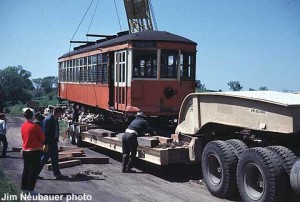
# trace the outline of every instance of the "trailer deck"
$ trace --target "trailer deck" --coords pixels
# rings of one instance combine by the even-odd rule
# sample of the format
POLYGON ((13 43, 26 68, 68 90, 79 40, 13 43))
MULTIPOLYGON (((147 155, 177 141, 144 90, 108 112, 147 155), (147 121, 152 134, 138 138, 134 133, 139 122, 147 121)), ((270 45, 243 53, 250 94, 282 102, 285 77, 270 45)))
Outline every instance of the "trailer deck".
MULTIPOLYGON (((142 160, 158 165, 167 165, 175 163, 191 163, 189 152, 191 148, 190 145, 193 145, 193 139, 197 139, 194 137, 192 138, 186 138, 185 141, 191 141, 188 144, 181 146, 163 148, 158 146, 157 147, 147 146, 141 146, 139 142, 137 157, 142 160)), ((95 145, 120 153, 122 153, 122 137, 123 133, 114 134, 114 132, 102 129, 95 129, 95 127, 91 125, 85 124, 72 124, 68 127, 74 132, 74 138, 81 141, 95 145), (88 129, 92 127, 94 129, 88 129)), ((138 143, 140 138, 144 141, 149 142, 156 139, 159 143, 160 138, 164 139, 166 137, 156 136, 150 136, 148 137, 138 137, 138 143)))

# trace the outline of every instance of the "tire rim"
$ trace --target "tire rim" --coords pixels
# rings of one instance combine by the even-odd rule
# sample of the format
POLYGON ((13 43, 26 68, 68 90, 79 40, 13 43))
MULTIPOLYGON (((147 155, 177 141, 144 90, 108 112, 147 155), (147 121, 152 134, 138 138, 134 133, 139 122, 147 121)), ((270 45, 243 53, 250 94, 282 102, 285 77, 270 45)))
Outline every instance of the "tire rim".
POLYGON ((212 185, 217 186, 221 183, 222 179, 222 169, 219 158, 214 154, 210 154, 208 157, 207 168, 208 168, 207 173, 208 171, 208 178, 212 185))
POLYGON ((246 165, 245 169, 244 180, 244 184, 245 190, 248 196, 253 200, 257 200, 261 199, 265 192, 265 181, 266 183, 265 177, 262 172, 260 168, 255 164, 254 163, 250 163, 246 165))

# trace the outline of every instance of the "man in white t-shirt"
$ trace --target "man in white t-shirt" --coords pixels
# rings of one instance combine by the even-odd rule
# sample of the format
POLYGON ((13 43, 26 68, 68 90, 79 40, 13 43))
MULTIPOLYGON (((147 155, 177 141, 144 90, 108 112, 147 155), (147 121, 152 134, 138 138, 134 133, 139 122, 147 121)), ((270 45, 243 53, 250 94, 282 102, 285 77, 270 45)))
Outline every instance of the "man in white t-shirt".
POLYGON ((2 155, 0 157, 3 158, 7 158, 8 156, 6 154, 7 149, 8 145, 7 139, 6 137, 6 133, 7 129, 6 124, 5 114, 4 113, 0 113, 0 142, 2 142, 3 146, 2 155))

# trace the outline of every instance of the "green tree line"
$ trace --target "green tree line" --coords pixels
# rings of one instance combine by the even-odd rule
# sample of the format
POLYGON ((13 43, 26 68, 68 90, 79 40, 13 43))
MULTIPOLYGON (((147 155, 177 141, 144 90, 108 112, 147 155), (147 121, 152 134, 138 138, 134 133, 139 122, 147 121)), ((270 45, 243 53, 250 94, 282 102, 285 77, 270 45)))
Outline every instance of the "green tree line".
POLYGON ((22 66, 9 66, 5 68, 0 70, 0 112, 3 112, 3 110, 7 105, 8 102, 12 104, 25 103, 30 100, 34 98, 57 92, 57 77, 53 76, 49 76, 42 78, 30 79, 31 75, 32 75, 30 71, 25 70, 22 66))
MULTIPOLYGON (((243 87, 240 82, 241 81, 229 81, 227 84, 229 88, 229 90, 234 91, 240 91, 244 88, 243 87)), ((200 80, 196 80, 196 89, 197 87, 196 91, 200 92, 213 91, 215 90, 210 90, 206 88, 205 84, 203 84, 200 80)), ((264 86, 261 87, 256 90, 263 91, 268 91, 268 88, 264 86)), ((255 89, 251 88, 249 88, 249 91, 255 91, 255 89)), ((222 91, 220 88, 218 91, 222 91)))

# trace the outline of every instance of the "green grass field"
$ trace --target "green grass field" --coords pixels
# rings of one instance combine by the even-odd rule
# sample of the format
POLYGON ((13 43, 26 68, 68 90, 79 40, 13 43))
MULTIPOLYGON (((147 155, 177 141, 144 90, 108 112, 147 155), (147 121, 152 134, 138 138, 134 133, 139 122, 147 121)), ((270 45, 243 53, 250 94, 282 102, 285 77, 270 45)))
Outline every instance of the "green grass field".
MULTIPOLYGON (((20 190, 17 189, 16 185, 12 182, 5 176, 3 170, 2 163, 0 160, 0 197, 1 199, 4 195, 4 194, 8 193, 12 195, 20 195, 20 190)), ((19 201, 21 200, 17 200, 15 201, 19 201)))

